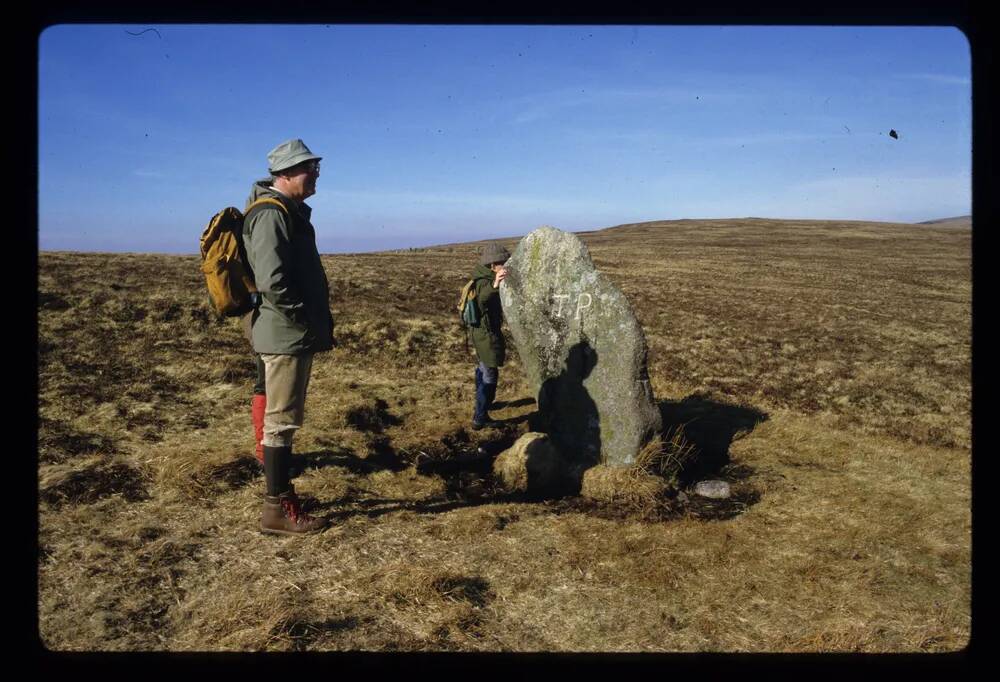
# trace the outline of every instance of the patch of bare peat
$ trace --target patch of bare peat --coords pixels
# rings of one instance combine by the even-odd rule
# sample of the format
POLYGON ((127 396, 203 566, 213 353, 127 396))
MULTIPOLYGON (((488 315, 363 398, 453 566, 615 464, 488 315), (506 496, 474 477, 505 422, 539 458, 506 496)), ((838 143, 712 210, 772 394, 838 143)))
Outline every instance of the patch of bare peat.
POLYGON ((402 471, 409 466, 411 462, 407 452, 396 450, 392 445, 391 439, 387 436, 379 434, 368 434, 364 445, 363 456, 349 449, 322 441, 324 445, 330 444, 330 449, 299 454, 292 459, 291 470, 293 477, 300 475, 307 469, 319 469, 331 466, 342 467, 353 473, 365 475, 378 471, 385 470, 396 472, 402 471))
POLYGON ((38 308, 41 310, 50 310, 57 311, 67 309, 71 307, 69 302, 57 294, 45 291, 38 291, 38 308))
POLYGON ((281 620, 273 626, 270 633, 272 637, 289 640, 291 651, 307 651, 316 641, 325 636, 351 630, 357 628, 361 622, 357 617, 352 616, 322 620, 310 620, 294 615, 281 620))
POLYGON ((250 456, 239 456, 235 460, 216 465, 196 477, 196 481, 202 485, 209 487, 213 487, 220 484, 224 487, 230 489, 236 489, 241 488, 255 481, 262 473, 262 468, 255 458, 250 456))
POLYGON ((106 314, 111 319, 119 323, 126 323, 138 322, 144 320, 148 314, 148 310, 144 307, 127 300, 124 301, 116 300, 112 304, 106 314))
POLYGON ((388 403, 380 398, 376 398, 372 403, 356 406, 348 410, 346 414, 346 422, 353 428, 359 431, 381 434, 387 426, 397 426, 402 424, 402 420, 388 411, 388 403))
POLYGON ((169 602, 165 597, 145 599, 143 605, 138 608, 130 610, 125 614, 124 623, 116 623, 120 629, 125 629, 134 635, 157 633, 162 636, 168 624, 169 602))
POLYGON ((37 547, 38 555, 38 564, 40 565, 50 563, 53 552, 49 547, 40 542, 39 542, 37 547))
POLYGON ((178 320, 184 311, 184 307, 178 302, 172 302, 164 307, 159 309, 154 312, 154 319, 161 322, 174 322, 178 320))
POLYGON ((507 526, 520 520, 521 516, 516 513, 512 514, 499 515, 495 518, 494 525, 494 530, 504 530, 507 526))
POLYGON ((115 463, 111 464, 101 464, 72 472, 63 480, 40 490, 40 500, 54 507, 66 504, 87 504, 119 493, 126 501, 133 502, 149 499, 143 476, 138 470, 125 464, 115 463))
POLYGON ((164 528, 155 526, 145 526, 140 528, 136 535, 141 542, 149 542, 157 539, 165 535, 167 531, 164 528))
POLYGON ((485 606, 495 598, 488 581, 478 576, 445 575, 434 580, 431 585, 440 596, 452 601, 464 601, 478 607, 485 606))
POLYGON ((445 497, 453 503, 481 503, 527 499, 522 495, 509 494, 502 490, 492 471, 493 462, 499 453, 512 446, 519 436, 517 429, 509 424, 495 430, 489 439, 475 444, 463 427, 443 436, 440 441, 418 451, 414 463, 419 474, 440 476, 445 482, 445 497))
POLYGON ((484 621, 480 610, 472 610, 452 622, 444 623, 433 630, 431 634, 434 639, 434 649, 442 651, 463 651, 467 649, 466 643, 469 639, 476 641, 484 638, 483 628, 484 621))
POLYGON ((173 403, 190 404, 184 397, 189 388, 174 378, 156 369, 149 369, 145 374, 142 381, 130 384, 123 394, 135 400, 141 402, 151 402, 170 397, 173 403))
POLYGON ((113 454, 119 451, 114 440, 103 435, 79 430, 62 421, 41 417, 39 421, 38 438, 38 459, 40 463, 57 463, 65 461, 74 456, 93 453, 113 454))
POLYGON ((472 608, 452 622, 443 623, 433 631, 432 635, 443 650, 464 649, 464 646, 456 645, 456 641, 477 640, 483 637, 483 608, 496 598, 487 580, 477 576, 444 575, 432 581, 432 587, 440 596, 449 601, 467 604, 472 608))
POLYGON ((378 434, 369 435, 365 444, 365 462, 375 470, 381 469, 392 471, 401 471, 407 467, 407 463, 400 453, 394 449, 388 436, 378 434))

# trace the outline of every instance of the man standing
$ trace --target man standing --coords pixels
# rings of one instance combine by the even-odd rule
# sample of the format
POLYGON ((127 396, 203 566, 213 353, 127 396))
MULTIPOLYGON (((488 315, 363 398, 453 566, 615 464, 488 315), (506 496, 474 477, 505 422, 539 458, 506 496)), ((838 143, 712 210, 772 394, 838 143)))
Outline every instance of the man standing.
POLYGON ((285 534, 299 534, 319 531, 327 525, 327 520, 304 514, 290 479, 293 435, 303 424, 306 395, 314 353, 331 350, 333 343, 333 319, 329 307, 329 285, 316 247, 315 232, 310 220, 312 209, 303 201, 315 193, 321 158, 313 154, 299 138, 279 144, 268 155, 270 178, 253 183, 247 206, 243 235, 247 256, 261 298, 252 318, 252 343, 264 366, 265 407, 262 445, 266 492, 261 521, 262 532, 285 534))
POLYGON ((498 288, 507 275, 504 265, 511 255, 502 245, 494 242, 483 248, 479 263, 473 272, 475 299, 479 312, 480 324, 467 328, 479 362, 475 370, 476 397, 472 428, 476 430, 495 425, 488 414, 496 394, 499 371, 505 361, 505 340, 501 330, 503 315, 498 288))

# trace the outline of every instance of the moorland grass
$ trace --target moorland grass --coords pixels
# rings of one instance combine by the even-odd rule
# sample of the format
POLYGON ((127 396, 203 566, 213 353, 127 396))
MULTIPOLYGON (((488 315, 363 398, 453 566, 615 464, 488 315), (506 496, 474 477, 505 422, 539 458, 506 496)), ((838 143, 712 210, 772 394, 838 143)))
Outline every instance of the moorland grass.
POLYGON ((669 435, 641 458, 647 473, 672 459, 685 465, 669 493, 599 501, 576 495, 536 500, 503 493, 490 476, 490 460, 525 431, 535 406, 513 351, 498 388, 500 429, 471 432, 472 362, 450 310, 475 258, 475 243, 389 253, 324 256, 340 345, 316 361, 304 427, 295 442, 302 472, 295 482, 311 510, 334 521, 328 532, 304 538, 268 538, 257 531, 263 480, 253 461, 249 402, 254 368, 238 324, 211 315, 196 257, 130 254, 40 253, 39 260, 39 634, 47 648, 71 651, 254 651, 258 650, 942 652, 964 648, 970 635, 971 453, 971 230, 948 226, 746 219, 644 223, 581 234, 597 264, 629 297, 646 332, 651 380, 669 435), (706 476, 731 482, 731 500, 698 498, 690 487, 706 476))

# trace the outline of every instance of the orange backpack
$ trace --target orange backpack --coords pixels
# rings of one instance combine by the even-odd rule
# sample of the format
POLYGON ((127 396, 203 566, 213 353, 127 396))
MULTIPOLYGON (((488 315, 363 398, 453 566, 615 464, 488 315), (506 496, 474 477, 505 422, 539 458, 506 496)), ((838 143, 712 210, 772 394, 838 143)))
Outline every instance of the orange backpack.
MULTIPOLYGON (((234 207, 228 207, 213 216, 200 238, 201 268, 204 275, 212 304, 218 314, 229 317, 240 316, 254 309, 250 294, 257 292, 252 271, 247 260, 242 234, 245 215, 234 207)), ((285 206, 277 199, 266 197, 255 201, 247 209, 247 213, 256 206, 267 203, 274 204, 287 213, 285 206)))

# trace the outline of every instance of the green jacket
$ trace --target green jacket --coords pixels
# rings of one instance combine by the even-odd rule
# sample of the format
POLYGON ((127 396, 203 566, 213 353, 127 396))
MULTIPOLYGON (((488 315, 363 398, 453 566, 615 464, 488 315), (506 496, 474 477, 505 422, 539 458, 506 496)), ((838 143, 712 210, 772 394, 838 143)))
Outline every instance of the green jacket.
POLYGON ((496 275, 488 266, 478 265, 473 272, 471 277, 475 282, 476 304, 479 309, 481 320, 479 326, 468 328, 470 338, 479 359, 488 367, 500 367, 504 364, 506 347, 501 328, 503 317, 499 291, 491 286, 496 275))
POLYGON ((252 318, 252 341, 255 352, 271 354, 292 354, 331 350, 333 343, 333 318, 329 308, 329 284, 317 250, 314 229, 310 222, 311 208, 306 204, 295 201, 270 188, 270 180, 260 180, 252 186, 247 206, 258 198, 267 197, 279 199, 287 210, 287 214, 275 205, 266 204, 255 208, 245 217, 243 235, 247 256, 262 301, 252 318))

